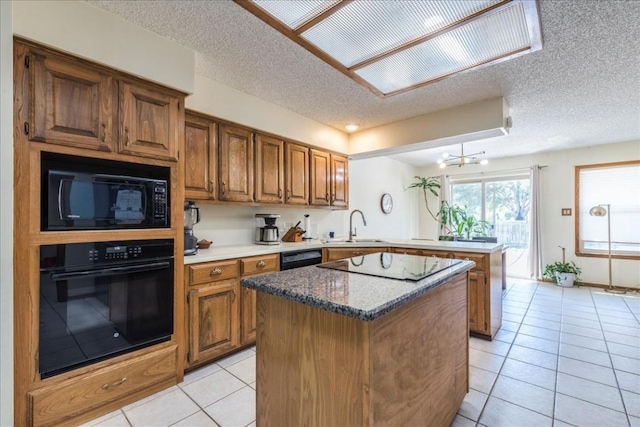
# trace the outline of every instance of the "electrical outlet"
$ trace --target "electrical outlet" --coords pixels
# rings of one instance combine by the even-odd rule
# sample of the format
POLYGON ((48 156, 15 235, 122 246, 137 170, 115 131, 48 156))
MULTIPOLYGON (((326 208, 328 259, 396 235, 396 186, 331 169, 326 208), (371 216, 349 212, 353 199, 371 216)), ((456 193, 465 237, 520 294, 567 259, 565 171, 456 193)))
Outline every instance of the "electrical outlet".
POLYGON ((564 216, 571 216, 572 214, 572 209, 570 208, 562 208, 561 211, 561 215, 564 216))

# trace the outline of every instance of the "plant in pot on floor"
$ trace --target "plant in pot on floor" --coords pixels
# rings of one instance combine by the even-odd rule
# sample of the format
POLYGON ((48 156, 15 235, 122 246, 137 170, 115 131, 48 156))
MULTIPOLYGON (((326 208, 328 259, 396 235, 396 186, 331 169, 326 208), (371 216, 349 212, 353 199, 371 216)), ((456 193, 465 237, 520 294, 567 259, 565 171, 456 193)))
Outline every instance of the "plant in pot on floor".
POLYGON ((579 277, 581 270, 573 261, 565 262, 565 248, 561 247, 563 252, 562 261, 563 262, 557 261, 551 264, 547 264, 543 272, 543 277, 547 278, 558 285, 564 287, 572 287, 573 285, 580 286, 581 283, 579 277))

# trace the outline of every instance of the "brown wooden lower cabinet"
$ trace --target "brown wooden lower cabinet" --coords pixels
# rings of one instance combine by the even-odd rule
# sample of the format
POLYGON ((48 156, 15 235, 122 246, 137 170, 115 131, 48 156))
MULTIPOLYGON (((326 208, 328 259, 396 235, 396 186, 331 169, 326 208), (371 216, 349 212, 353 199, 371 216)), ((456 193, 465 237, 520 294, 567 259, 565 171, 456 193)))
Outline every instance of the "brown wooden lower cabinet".
POLYGON ((188 363, 193 364, 210 359, 233 350, 239 345, 239 283, 237 279, 230 279, 206 284, 189 290, 189 352, 188 363))
POLYGON ((470 331, 472 335, 491 340, 496 334, 502 323, 502 256, 501 251, 490 253, 479 253, 412 248, 395 247, 390 249, 393 253, 413 255, 430 256, 474 261, 476 265, 469 274, 469 291, 468 310, 470 331))
POLYGON ((188 306, 187 335, 188 350, 187 357, 187 367, 191 368, 209 362, 255 342, 256 320, 256 298, 255 291, 240 287, 240 278, 265 274, 279 270, 279 254, 268 255, 194 264, 185 266, 185 277, 188 306))
MULTIPOLYGON (((243 346, 255 343, 256 339, 257 320, 256 313, 256 291, 243 287, 241 293, 241 345, 243 346)), ((279 271, 279 253, 269 255, 240 259, 241 267, 242 277, 250 277, 279 271)))
POLYGON ((177 358, 177 347, 172 346, 112 365, 89 374, 78 377, 50 387, 43 387, 28 393, 29 406, 33 409, 29 425, 42 426, 77 425, 98 415, 91 411, 102 409, 107 405, 111 405, 115 410, 122 405, 117 403, 139 391, 145 391, 148 396, 148 390, 158 385, 166 387, 164 383, 172 380, 175 385, 177 358))

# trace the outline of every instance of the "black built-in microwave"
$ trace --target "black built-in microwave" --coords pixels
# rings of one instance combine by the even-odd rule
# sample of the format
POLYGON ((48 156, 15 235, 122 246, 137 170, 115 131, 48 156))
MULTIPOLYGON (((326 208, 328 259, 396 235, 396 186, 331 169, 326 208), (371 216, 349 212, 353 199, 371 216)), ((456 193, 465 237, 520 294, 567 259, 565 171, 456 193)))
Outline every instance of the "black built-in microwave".
POLYGON ((95 229, 160 228, 170 228, 170 190, 169 186, 170 168, 152 165, 146 165, 65 155, 43 152, 41 164, 41 229, 45 231, 95 229))

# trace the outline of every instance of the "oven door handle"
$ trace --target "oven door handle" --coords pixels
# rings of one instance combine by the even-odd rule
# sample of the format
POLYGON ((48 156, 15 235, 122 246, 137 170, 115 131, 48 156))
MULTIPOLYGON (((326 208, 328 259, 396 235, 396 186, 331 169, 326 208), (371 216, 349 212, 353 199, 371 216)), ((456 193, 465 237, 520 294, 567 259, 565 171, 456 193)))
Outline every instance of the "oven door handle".
POLYGON ((156 262, 141 265, 109 268, 96 270, 89 270, 66 273, 55 273, 51 274, 51 280, 60 280, 80 278, 87 278, 120 274, 133 273, 164 269, 170 267, 170 262, 156 262))

